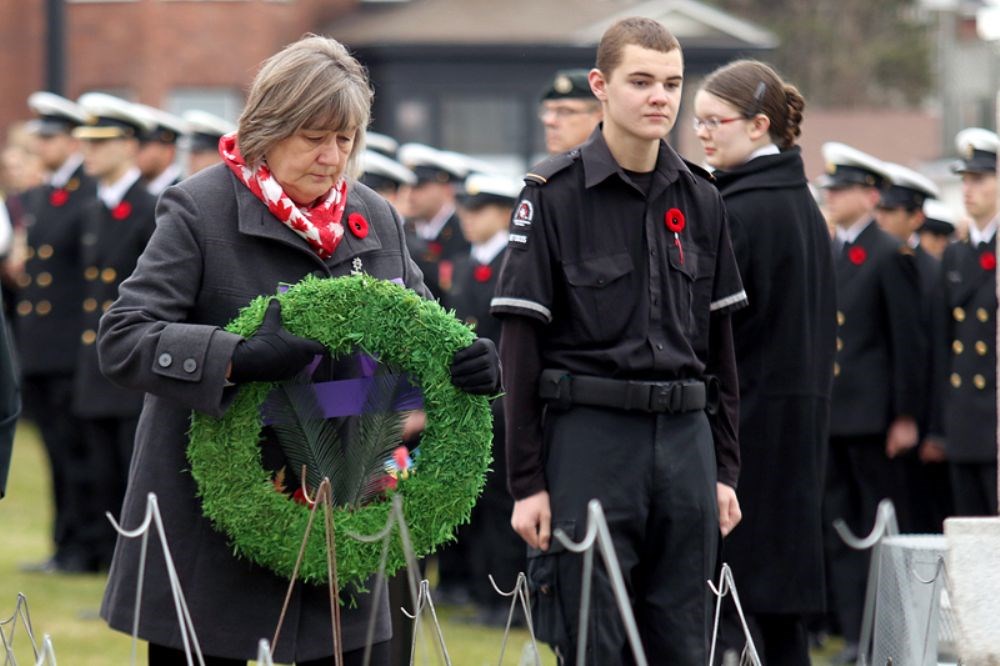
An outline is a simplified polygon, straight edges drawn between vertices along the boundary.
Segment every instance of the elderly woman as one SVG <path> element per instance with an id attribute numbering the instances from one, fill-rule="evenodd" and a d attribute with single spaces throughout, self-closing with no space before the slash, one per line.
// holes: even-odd
<path id="1" fill-rule="evenodd" d="M 396 211 L 368 188 L 348 178 L 363 147 L 372 94 L 362 66 L 335 40 L 312 36 L 291 45 L 265 62 L 255 79 L 236 134 L 219 141 L 224 162 L 201 172 L 163 193 L 157 212 L 157 229 L 132 276 L 121 286 L 119 298 L 101 321 L 99 347 L 103 371 L 115 382 L 146 392 L 121 523 L 130 528 L 142 522 L 148 492 L 158 496 L 175 563 L 207 665 L 241 664 L 256 656 L 257 640 L 273 634 L 289 581 L 236 556 L 226 539 L 203 515 L 185 455 L 191 409 L 217 416 L 225 412 L 243 382 L 281 380 L 296 374 L 324 349 L 319 343 L 294 336 L 282 327 L 278 302 L 272 302 L 260 330 L 247 340 L 221 329 L 254 296 L 275 294 L 281 283 L 296 283 L 308 274 L 332 278 L 360 270 L 382 279 L 397 279 L 421 295 L 429 295 L 403 241 L 402 225 Z M 141 607 L 135 608 L 136 580 L 143 566 L 137 540 L 118 540 L 101 614 L 116 629 L 129 633 L 139 612 L 139 636 L 149 641 L 149 664 L 186 664 L 163 559 L 158 547 L 149 548 Z M 328 664 L 334 651 L 327 588 L 298 584 L 284 621 L 274 661 Z M 481 339 L 456 354 L 451 370 L 453 384 L 472 393 L 488 393 L 498 386 L 498 366 L 493 344 Z M 373 597 L 360 594 L 356 607 L 344 607 L 341 616 L 345 664 L 360 663 Z M 383 593 L 378 611 L 373 663 L 385 663 L 390 630 L 388 606 Z M 340 223 L 355 212 L 369 222 L 365 230 Z"/>

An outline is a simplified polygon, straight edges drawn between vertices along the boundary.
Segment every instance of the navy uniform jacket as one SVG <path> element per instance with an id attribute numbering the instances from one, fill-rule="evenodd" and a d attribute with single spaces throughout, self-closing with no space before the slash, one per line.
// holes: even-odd
<path id="1" fill-rule="evenodd" d="M 20 392 L 16 376 L 13 352 L 8 336 L 8 330 L 3 313 L 4 309 L 0 302 L 0 499 L 4 498 L 12 453 L 12 447 L 17 420 L 20 410 Z"/>
<path id="2" fill-rule="evenodd" d="M 61 189 L 46 184 L 32 189 L 24 195 L 27 211 L 27 258 L 23 275 L 19 277 L 14 322 L 21 369 L 24 375 L 71 375 L 75 368 L 82 321 L 81 305 L 83 288 L 79 242 L 83 211 L 96 200 L 96 183 L 84 174 L 80 166 Z"/>
<path id="3" fill-rule="evenodd" d="M 995 281 L 996 237 L 982 247 L 975 247 L 967 240 L 950 245 L 942 257 L 943 282 L 948 313 L 947 340 L 951 347 L 949 370 L 944 405 L 944 419 L 948 459 L 953 462 L 995 462 L 997 453 L 996 362 L 995 344 L 997 333 L 995 316 L 997 305 Z"/>
<path id="4" fill-rule="evenodd" d="M 96 344 L 98 326 L 101 316 L 117 298 L 119 285 L 130 276 L 155 227 L 154 209 L 156 200 L 147 190 L 142 180 L 133 183 L 116 209 L 110 210 L 97 197 L 84 213 L 80 240 L 83 292 L 80 305 L 83 315 L 83 330 L 77 339 L 78 362 L 74 380 L 74 413 L 84 418 L 133 417 L 138 415 L 142 406 L 143 394 L 116 386 L 101 374 Z"/>
<path id="5" fill-rule="evenodd" d="M 529 173 L 511 223 L 509 243 L 491 311 L 498 316 L 528 317 L 541 325 L 540 350 L 543 367 L 565 369 L 568 373 L 618 379 L 664 381 L 717 375 L 721 384 L 722 399 L 719 411 L 709 419 L 715 441 L 719 481 L 735 487 L 740 469 L 737 439 L 738 396 L 729 312 L 747 304 L 733 253 L 722 199 L 704 171 L 685 162 L 662 140 L 648 192 L 643 192 L 615 161 L 598 127 L 583 146 L 543 162 Z M 517 497 L 525 497 L 544 488 L 540 441 L 529 442 L 512 434 L 524 430 L 507 425 L 511 491 Z M 684 224 L 677 237 L 665 226 L 668 215 Z"/>
<path id="6" fill-rule="evenodd" d="M 918 419 L 921 413 L 926 379 L 923 375 L 925 367 L 921 352 L 919 283 L 912 257 L 900 242 L 884 232 L 872 221 L 861 233 L 854 243 L 847 244 L 838 252 L 835 260 L 838 305 L 837 314 L 838 332 L 832 396 L 830 435 L 836 437 L 880 435 L 886 433 L 892 421 L 904 415 Z"/>
<path id="7" fill-rule="evenodd" d="M 921 327 L 926 363 L 924 373 L 926 387 L 923 410 L 918 422 L 922 434 L 932 434 L 939 438 L 943 436 L 943 393 L 948 371 L 950 342 L 947 338 L 947 325 L 942 278 L 941 262 L 918 245 L 913 250 L 913 256 L 919 280 L 921 296 Z"/>
<path id="8" fill-rule="evenodd" d="M 453 272 L 455 260 L 467 256 L 471 246 L 462 233 L 457 214 L 452 214 L 444 225 L 435 239 L 431 240 L 424 239 L 411 230 L 407 231 L 406 242 L 411 255 L 424 276 L 425 283 L 435 297 L 439 299 L 450 290 L 454 281 Z"/>
<path id="9" fill-rule="evenodd" d="M 490 305 L 500 272 L 504 254 L 500 252 L 489 264 L 481 264 L 469 256 L 461 257 L 455 261 L 452 288 L 444 302 L 447 307 L 455 310 L 456 316 L 465 323 L 475 327 L 478 336 L 490 338 L 494 343 L 499 344 L 500 336 L 500 321 L 490 314 Z"/>

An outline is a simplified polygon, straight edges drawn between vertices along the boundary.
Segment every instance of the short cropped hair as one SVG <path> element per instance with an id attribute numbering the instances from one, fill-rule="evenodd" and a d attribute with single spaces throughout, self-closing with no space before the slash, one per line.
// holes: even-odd
<path id="1" fill-rule="evenodd" d="M 267 152 L 279 142 L 304 129 L 327 129 L 338 131 L 357 127 L 357 134 L 345 173 L 355 178 L 360 172 L 359 158 L 364 148 L 365 129 L 369 123 L 373 94 L 365 69 L 337 40 L 315 35 L 308 35 L 302 39 L 289 45 L 265 61 L 253 81 L 245 107 L 239 119 L 237 140 L 239 149 L 248 166 L 255 168 L 263 162 Z"/>
<path id="2" fill-rule="evenodd" d="M 666 53 L 681 48 L 675 36 L 659 21 L 642 17 L 629 17 L 616 22 L 605 31 L 598 46 L 595 67 L 609 79 L 613 71 L 621 62 L 624 49 L 627 45 L 635 45 L 643 48 Z"/>

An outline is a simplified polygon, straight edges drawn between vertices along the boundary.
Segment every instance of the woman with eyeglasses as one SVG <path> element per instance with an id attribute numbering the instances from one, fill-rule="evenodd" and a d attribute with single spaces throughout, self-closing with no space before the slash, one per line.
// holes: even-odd
<path id="1" fill-rule="evenodd" d="M 735 252 L 750 305 L 732 316 L 740 385 L 741 500 L 744 521 L 725 541 L 724 561 L 729 562 L 760 655 L 766 666 L 810 664 L 805 616 L 823 611 L 825 603 L 821 509 L 835 339 L 835 286 L 829 235 L 823 217 L 810 193 L 797 141 L 805 102 L 795 87 L 784 82 L 770 66 L 743 59 L 715 71 L 705 81 L 695 97 L 695 129 L 726 205 Z M 740 650 L 744 643 L 738 622 L 729 621 L 723 635 L 727 648 Z"/>

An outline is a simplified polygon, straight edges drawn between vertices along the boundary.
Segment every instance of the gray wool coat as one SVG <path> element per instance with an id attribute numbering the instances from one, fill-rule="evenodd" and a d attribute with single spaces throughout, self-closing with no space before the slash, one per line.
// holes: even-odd
<path id="1" fill-rule="evenodd" d="M 130 530 L 142 522 L 149 493 L 157 493 L 170 548 L 204 655 L 254 660 L 258 640 L 273 635 L 289 581 L 234 555 L 226 538 L 203 516 L 185 454 L 192 409 L 219 417 L 227 408 L 239 387 L 226 387 L 225 375 L 232 353 L 240 338 L 221 329 L 256 295 L 276 293 L 280 283 L 294 284 L 308 274 L 343 277 L 360 263 L 362 270 L 378 278 L 401 279 L 406 286 L 429 298 L 421 274 L 406 250 L 400 218 L 389 204 L 365 186 L 352 181 L 344 218 L 357 211 L 369 222 L 369 233 L 363 240 L 346 231 L 332 258 L 324 262 L 296 233 L 275 219 L 251 192 L 221 164 L 197 174 L 164 192 L 158 205 L 156 229 L 132 276 L 121 285 L 119 297 L 101 320 L 98 345 L 102 371 L 114 382 L 146 393 L 121 518 L 121 525 Z M 329 601 L 324 587 L 298 584 L 275 653 L 276 662 L 319 659 L 332 654 Z M 140 638 L 179 649 L 182 644 L 161 548 L 154 537 L 148 551 L 139 630 Z M 132 631 L 137 578 L 141 566 L 139 541 L 119 538 L 100 614 L 113 628 L 127 633 Z M 342 609 L 344 651 L 363 646 L 372 603 L 370 595 L 360 595 L 357 608 Z M 390 638 L 388 605 L 382 594 L 374 640 Z"/>

